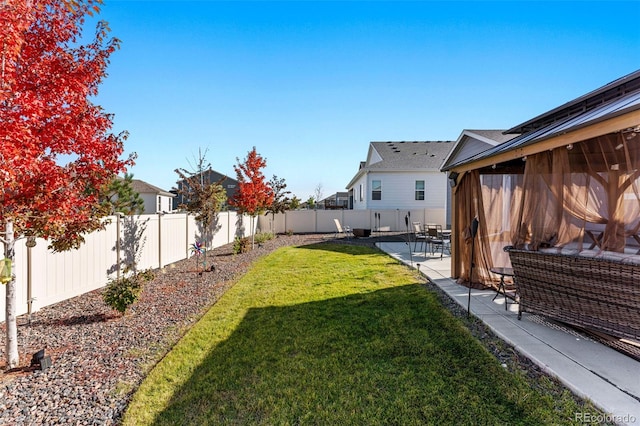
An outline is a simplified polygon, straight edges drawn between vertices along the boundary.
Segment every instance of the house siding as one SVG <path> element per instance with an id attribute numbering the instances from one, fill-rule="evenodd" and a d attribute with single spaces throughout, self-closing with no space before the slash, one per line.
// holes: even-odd
<path id="1" fill-rule="evenodd" d="M 372 200 L 372 195 L 370 190 L 367 190 L 365 203 L 357 207 L 363 209 L 367 208 L 374 209 L 440 209 L 446 209 L 447 191 L 447 181 L 446 174 L 439 172 L 372 172 L 367 175 L 366 187 L 370 189 L 372 180 L 380 180 L 382 183 L 382 200 Z M 425 180 L 425 200 L 415 200 L 415 180 Z M 357 204 L 354 200 L 354 210 Z M 355 187 L 357 197 L 357 183 Z"/>
<path id="2" fill-rule="evenodd" d="M 360 210 L 367 209 L 367 204 L 370 197 L 368 194 L 369 186 L 367 182 L 367 175 L 365 174 L 356 181 L 353 187 L 353 210 Z M 360 187 L 362 185 L 363 194 L 363 198 L 364 199 L 360 200 Z"/>
<path id="3" fill-rule="evenodd" d="M 172 205 L 173 201 L 173 197 L 164 196 L 152 193 L 139 194 L 144 202 L 144 214 L 153 214 L 161 212 L 172 212 L 173 210 Z M 161 197 L 160 210 L 158 210 L 158 197 Z"/>

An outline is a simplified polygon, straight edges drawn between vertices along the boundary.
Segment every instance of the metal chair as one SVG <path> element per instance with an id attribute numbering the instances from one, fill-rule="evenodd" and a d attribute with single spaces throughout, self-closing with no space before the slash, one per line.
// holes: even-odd
<path id="1" fill-rule="evenodd" d="M 334 218 L 334 222 L 336 227 L 336 231 L 334 237 L 337 238 L 340 236 L 347 237 L 345 238 L 350 238 L 353 236 L 353 232 L 349 226 L 342 226 L 339 220 Z"/>
<path id="2" fill-rule="evenodd" d="M 440 247 L 441 258 L 442 260 L 444 253 L 445 248 L 451 253 L 450 244 L 450 237 L 444 237 L 442 230 L 442 225 L 427 225 L 427 237 L 429 238 L 431 246 L 431 254 L 435 254 L 435 247 Z"/>
<path id="3" fill-rule="evenodd" d="M 420 240 L 421 248 L 423 247 L 426 255 L 426 246 L 428 243 L 428 239 L 426 234 L 424 231 L 420 222 L 412 222 L 414 239 L 414 251 L 417 251 L 417 245 Z"/>

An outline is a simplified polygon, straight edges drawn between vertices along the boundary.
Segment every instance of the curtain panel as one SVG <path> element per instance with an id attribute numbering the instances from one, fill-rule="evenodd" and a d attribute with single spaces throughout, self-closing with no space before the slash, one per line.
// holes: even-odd
<path id="1" fill-rule="evenodd" d="M 475 286 L 496 285 L 496 277 L 488 271 L 494 266 L 510 266 L 509 256 L 502 249 L 508 245 L 535 250 L 546 247 L 569 247 L 580 251 L 590 249 L 620 252 L 629 251 L 635 253 L 640 247 L 640 134 L 619 132 L 528 156 L 525 160 L 524 174 L 496 174 L 493 170 L 486 175 L 477 170 L 464 173 L 454 191 L 457 212 L 455 224 L 459 260 L 452 271 L 458 282 Z M 471 249 L 469 228 L 474 216 L 480 220 L 475 244 L 473 277 L 469 277 Z"/>

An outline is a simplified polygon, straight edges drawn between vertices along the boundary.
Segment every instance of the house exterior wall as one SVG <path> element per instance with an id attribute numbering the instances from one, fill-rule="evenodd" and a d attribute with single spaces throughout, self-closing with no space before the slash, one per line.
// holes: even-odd
<path id="1" fill-rule="evenodd" d="M 447 209 L 447 192 L 448 184 L 446 174 L 439 172 L 418 172 L 370 172 L 357 181 L 354 187 L 354 209 L 401 209 L 405 210 L 418 209 Z M 425 200 L 415 200 L 415 184 L 416 180 L 425 180 Z M 382 195 L 381 200 L 372 200 L 372 183 L 375 179 L 381 181 L 382 187 Z M 364 201 L 359 200 L 359 187 L 361 183 L 364 188 Z"/>
<path id="2" fill-rule="evenodd" d="M 173 201 L 173 197 L 163 196 L 164 195 L 159 195 L 160 201 L 160 205 L 161 209 L 160 212 L 164 212 L 169 213 L 173 211 L 173 207 L 172 205 Z"/>
<path id="3" fill-rule="evenodd" d="M 365 174 L 359 178 L 351 189 L 353 189 L 353 204 L 352 209 L 357 210 L 367 209 L 367 199 L 368 201 L 367 193 L 369 187 L 367 183 L 367 174 Z M 360 191 L 362 191 L 362 200 L 360 197 Z"/>
<path id="4" fill-rule="evenodd" d="M 238 181 L 228 176 L 212 170 L 203 171 L 203 179 L 205 183 L 213 184 L 221 181 L 222 179 L 221 185 L 225 190 L 227 198 L 225 204 L 227 208 L 233 209 L 233 207 L 229 206 L 229 200 L 233 199 L 238 189 Z M 177 196 L 172 199 L 173 210 L 178 210 L 178 206 L 187 202 L 184 196 L 178 193 Z M 182 189 L 186 182 L 185 180 L 176 181 L 176 188 Z"/>
<path id="5" fill-rule="evenodd" d="M 140 196 L 144 202 L 144 210 L 143 214 L 153 214 L 163 212 L 168 213 L 173 211 L 173 197 L 166 196 L 153 193 L 140 194 Z M 158 199 L 161 199 L 159 204 Z"/>

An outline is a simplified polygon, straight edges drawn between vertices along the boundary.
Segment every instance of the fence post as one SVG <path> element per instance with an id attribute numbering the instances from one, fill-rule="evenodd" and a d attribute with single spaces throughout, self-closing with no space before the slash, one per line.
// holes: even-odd
<path id="1" fill-rule="evenodd" d="M 185 212 L 185 258 L 189 258 L 189 214 Z"/>
<path id="2" fill-rule="evenodd" d="M 161 222 L 162 212 L 158 213 L 158 257 L 159 267 L 161 270 L 163 266 L 162 261 L 162 231 L 161 233 L 162 227 L 162 220 Z"/>
<path id="3" fill-rule="evenodd" d="M 121 237 L 120 239 L 121 231 L 121 224 L 120 222 L 122 213 L 116 211 L 116 277 L 119 282 L 121 274 Z"/>

